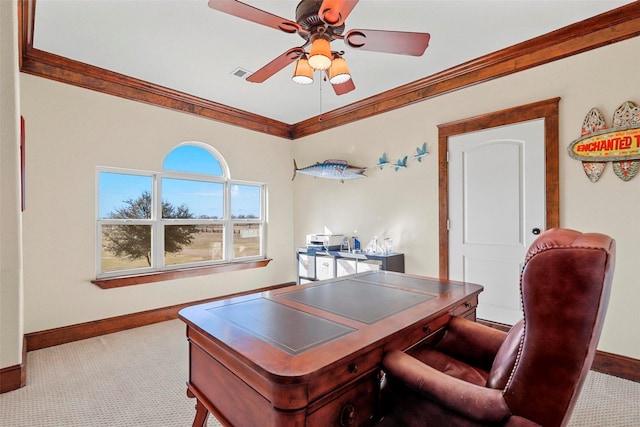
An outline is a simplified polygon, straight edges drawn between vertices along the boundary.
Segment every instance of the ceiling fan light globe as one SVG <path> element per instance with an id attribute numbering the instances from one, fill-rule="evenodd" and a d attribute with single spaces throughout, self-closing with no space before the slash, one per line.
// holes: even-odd
<path id="1" fill-rule="evenodd" d="M 330 83 L 333 84 L 339 84 L 344 83 L 350 80 L 351 78 L 352 77 L 348 74 L 340 74 L 330 78 Z"/>
<path id="2" fill-rule="evenodd" d="M 329 40 L 321 37 L 317 37 L 312 43 L 308 60 L 309 65 L 316 70 L 324 70 L 328 69 L 331 65 L 332 59 L 331 49 Z"/>
<path id="3" fill-rule="evenodd" d="M 314 71 L 309 64 L 307 58 L 302 58 L 297 60 L 292 79 L 295 83 L 304 85 L 313 83 L 313 73 Z"/>
<path id="4" fill-rule="evenodd" d="M 350 71 L 344 58 L 338 56 L 333 59 L 331 66 L 329 70 L 329 80 L 331 84 L 339 84 L 344 83 L 351 79 Z"/>
<path id="5" fill-rule="evenodd" d="M 328 57 L 321 55 L 310 56 L 309 61 L 310 65 L 316 70 L 320 70 L 320 71 L 328 69 L 330 67 L 331 61 Z"/>
<path id="6" fill-rule="evenodd" d="M 313 83 L 313 79 L 306 76 L 293 76 L 292 80 L 297 84 L 306 85 L 311 84 Z"/>

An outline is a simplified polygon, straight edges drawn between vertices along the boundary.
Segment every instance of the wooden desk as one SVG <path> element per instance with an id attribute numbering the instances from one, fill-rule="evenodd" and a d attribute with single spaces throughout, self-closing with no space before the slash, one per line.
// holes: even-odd
<path id="1" fill-rule="evenodd" d="M 384 271 L 364 273 L 189 307 L 179 311 L 180 318 L 186 322 L 189 345 L 190 368 L 187 395 L 197 398 L 194 426 L 203 426 L 209 414 L 213 413 L 221 423 L 231 426 L 349 426 L 374 424 L 378 417 L 380 363 L 384 352 L 393 349 L 406 349 L 435 333 L 446 325 L 453 314 L 474 318 L 478 295 L 483 289 L 479 285 L 441 280 Z"/>

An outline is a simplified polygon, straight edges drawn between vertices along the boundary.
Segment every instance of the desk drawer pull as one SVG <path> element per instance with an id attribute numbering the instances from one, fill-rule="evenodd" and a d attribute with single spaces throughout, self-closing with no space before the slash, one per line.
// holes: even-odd
<path id="1" fill-rule="evenodd" d="M 464 305 L 465 309 L 466 307 L 467 309 L 472 307 L 472 304 L 468 302 L 465 302 Z"/>
<path id="2" fill-rule="evenodd" d="M 431 327 L 428 325 L 424 325 L 422 329 L 424 333 L 428 333 L 431 332 Z"/>
<path id="3" fill-rule="evenodd" d="M 353 374 L 357 373 L 358 371 L 358 366 L 354 363 L 350 363 L 348 366 L 348 371 Z"/>

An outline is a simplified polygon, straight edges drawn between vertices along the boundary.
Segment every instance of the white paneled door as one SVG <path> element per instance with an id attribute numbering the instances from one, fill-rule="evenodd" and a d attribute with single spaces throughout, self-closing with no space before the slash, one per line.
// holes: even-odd
<path id="1" fill-rule="evenodd" d="M 449 277 L 453 280 L 460 280 L 482 284 L 486 288 L 481 295 L 477 311 L 478 318 L 511 325 L 522 319 L 519 291 L 519 276 L 526 251 L 539 232 L 545 229 L 545 151 L 544 118 L 450 137 L 448 141 L 449 172 Z"/>

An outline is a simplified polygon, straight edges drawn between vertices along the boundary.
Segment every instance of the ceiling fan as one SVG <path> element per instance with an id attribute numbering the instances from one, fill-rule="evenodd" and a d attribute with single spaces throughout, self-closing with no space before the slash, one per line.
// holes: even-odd
<path id="1" fill-rule="evenodd" d="M 303 45 L 288 50 L 249 76 L 246 80 L 256 83 L 262 83 L 291 63 L 296 61 L 293 79 L 296 83 L 309 84 L 313 82 L 313 74 L 315 70 L 325 71 L 336 94 L 340 95 L 353 91 L 355 87 L 345 60 L 343 51 L 333 51 L 330 42 L 340 38 L 349 47 L 361 50 L 417 56 L 421 56 L 428 46 L 431 34 L 425 33 L 361 29 L 353 29 L 343 34 L 347 17 L 356 5 L 359 0 L 301 0 L 296 9 L 296 22 L 285 19 L 236 0 L 209 0 L 208 4 L 210 8 L 244 19 L 289 33 L 296 33 L 305 40 Z M 309 53 L 304 49 L 310 45 Z"/>

